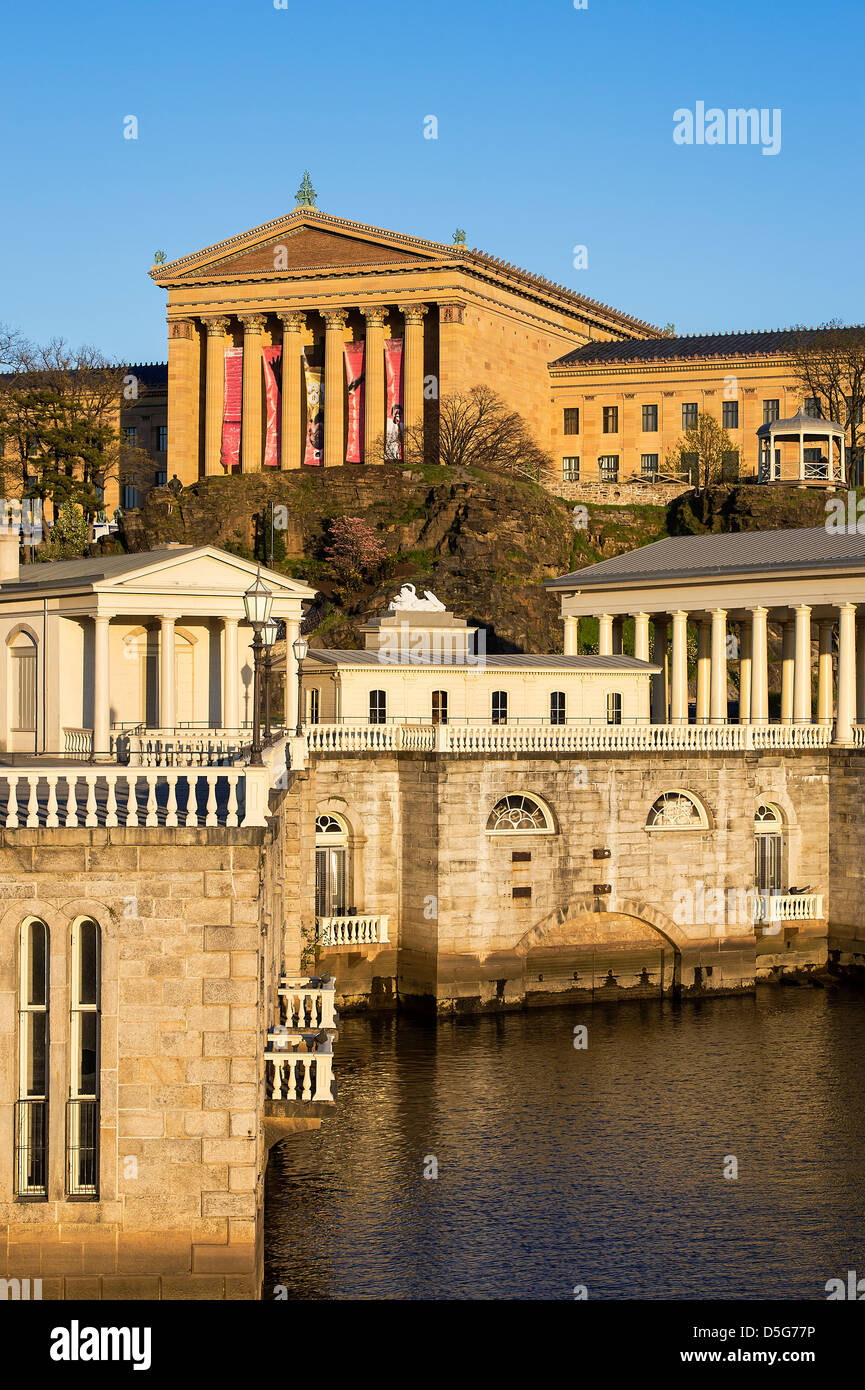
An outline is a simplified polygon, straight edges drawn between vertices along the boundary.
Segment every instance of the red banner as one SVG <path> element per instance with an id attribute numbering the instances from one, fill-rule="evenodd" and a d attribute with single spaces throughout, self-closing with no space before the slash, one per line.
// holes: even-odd
<path id="1" fill-rule="evenodd" d="M 392 338 L 384 341 L 386 370 L 386 403 L 387 415 L 385 429 L 385 459 L 401 459 L 403 455 L 403 340 Z"/>
<path id="2" fill-rule="evenodd" d="M 281 453 L 280 409 L 281 395 L 281 346 L 264 346 L 262 350 L 266 400 L 266 418 L 263 466 L 278 467 L 280 463 Z"/>
<path id="3" fill-rule="evenodd" d="M 320 368 L 313 368 L 304 355 L 304 365 L 307 406 L 307 428 L 304 461 L 305 465 L 320 466 L 323 462 L 324 424 L 324 390 L 322 378 L 323 374 Z"/>
<path id="4" fill-rule="evenodd" d="M 224 378 L 224 394 L 221 451 L 221 463 L 227 473 L 240 466 L 240 450 L 242 407 L 242 382 L 243 348 L 228 348 L 225 353 Z"/>
<path id="5" fill-rule="evenodd" d="M 364 456 L 363 450 L 365 418 L 364 340 L 355 340 L 345 344 L 344 355 L 348 397 L 348 419 L 346 463 L 362 463 Z"/>

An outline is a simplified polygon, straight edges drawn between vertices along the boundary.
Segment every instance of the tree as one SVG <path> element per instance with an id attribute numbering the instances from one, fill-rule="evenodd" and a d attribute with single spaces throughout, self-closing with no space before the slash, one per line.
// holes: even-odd
<path id="1" fill-rule="evenodd" d="M 848 327 L 836 320 L 827 322 L 817 330 L 797 326 L 792 354 L 795 375 L 808 396 L 815 399 L 824 418 L 833 420 L 844 426 L 848 442 L 849 459 L 855 462 L 861 455 L 865 401 L 865 327 L 859 325 Z M 845 459 L 842 473 L 844 480 L 848 478 L 847 463 Z"/>
<path id="2" fill-rule="evenodd" d="M 48 551 L 48 557 L 52 559 L 80 558 L 86 553 L 89 542 L 89 525 L 81 507 L 73 501 L 67 501 L 60 507 L 50 532 Z"/>
<path id="3" fill-rule="evenodd" d="M 337 517 L 331 521 L 329 531 L 329 544 L 326 548 L 325 554 L 340 579 L 346 584 L 359 583 L 386 558 L 386 547 L 369 525 L 360 517 Z"/>
<path id="4" fill-rule="evenodd" d="M 725 456 L 737 454 L 736 444 L 713 416 L 699 412 L 696 427 L 687 430 L 667 453 L 665 463 L 668 471 L 679 476 L 690 476 L 698 490 L 722 481 Z"/>
<path id="5" fill-rule="evenodd" d="M 538 481 L 545 472 L 552 472 L 552 461 L 534 440 L 525 421 L 518 413 L 510 410 L 506 402 L 487 385 L 477 385 L 464 392 L 456 392 L 440 397 L 437 428 L 425 430 L 421 424 L 409 425 L 404 431 L 403 456 L 407 464 L 434 464 L 454 468 L 493 468 Z"/>

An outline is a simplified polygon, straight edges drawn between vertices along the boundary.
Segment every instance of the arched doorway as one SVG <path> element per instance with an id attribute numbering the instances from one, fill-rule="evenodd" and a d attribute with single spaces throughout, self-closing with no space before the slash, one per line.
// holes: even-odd
<path id="1" fill-rule="evenodd" d="M 788 872 L 787 838 L 784 814 L 776 804 L 762 801 L 756 810 L 754 823 L 755 865 L 755 887 L 760 894 L 777 895 L 785 891 Z"/>
<path id="2" fill-rule="evenodd" d="M 341 817 L 329 812 L 317 815 L 315 844 L 316 862 L 316 918 L 344 917 L 348 911 L 350 890 L 348 825 Z"/>
<path id="3" fill-rule="evenodd" d="M 593 897 L 571 905 L 538 923 L 517 946 L 525 958 L 525 1002 L 547 1002 L 556 995 L 600 1001 L 622 996 L 654 998 L 678 993 L 681 987 L 681 952 L 673 934 L 647 918 L 657 916 L 646 904 L 622 902 L 616 912 L 598 912 Z"/>

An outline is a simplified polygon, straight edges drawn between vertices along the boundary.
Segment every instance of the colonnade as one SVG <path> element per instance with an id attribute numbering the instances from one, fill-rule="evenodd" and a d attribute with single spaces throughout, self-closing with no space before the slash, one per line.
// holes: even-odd
<path id="1" fill-rule="evenodd" d="M 301 467 L 304 438 L 302 404 L 304 400 L 303 357 L 308 315 L 320 315 L 324 322 L 324 466 L 337 466 L 345 462 L 345 405 L 346 385 L 344 355 L 349 308 L 337 307 L 313 310 L 293 309 L 275 313 L 281 324 L 282 384 L 280 420 L 282 469 Z M 403 415 L 406 426 L 422 424 L 424 375 L 424 319 L 429 306 L 420 304 L 361 306 L 359 311 L 365 321 L 364 381 L 365 417 L 363 448 L 365 460 L 380 463 L 385 426 L 385 325 L 394 307 L 403 318 Z M 236 314 L 242 329 L 243 360 L 241 434 L 241 472 L 256 472 L 262 468 L 262 355 L 267 317 L 263 310 Z M 229 316 L 219 313 L 199 316 L 204 330 L 204 468 L 207 475 L 220 475 L 224 399 L 225 351 L 235 340 L 228 335 L 233 322 Z"/>
<path id="2" fill-rule="evenodd" d="M 695 716 L 697 724 L 727 724 L 729 661 L 739 662 L 739 724 L 767 724 L 769 720 L 768 606 L 753 606 L 731 618 L 728 610 L 718 607 L 696 615 L 682 609 L 661 613 L 638 612 L 631 615 L 634 621 L 634 657 L 649 661 L 649 625 L 654 626 L 653 662 L 664 667 L 652 682 L 652 723 L 681 725 L 689 723 L 688 650 L 688 621 L 697 625 L 696 693 Z M 847 602 L 821 607 L 815 619 L 811 605 L 800 603 L 778 613 L 782 630 L 780 723 L 790 725 L 835 724 L 835 743 L 851 744 L 854 724 L 865 724 L 865 621 L 857 619 L 857 605 Z M 623 614 L 600 613 L 598 655 L 622 654 Z M 578 617 L 565 617 L 565 655 L 578 654 Z M 812 642 L 815 628 L 818 646 L 816 711 L 812 709 Z M 836 626 L 837 630 L 837 683 L 833 672 Z M 736 642 L 729 642 L 730 628 L 735 628 Z"/>

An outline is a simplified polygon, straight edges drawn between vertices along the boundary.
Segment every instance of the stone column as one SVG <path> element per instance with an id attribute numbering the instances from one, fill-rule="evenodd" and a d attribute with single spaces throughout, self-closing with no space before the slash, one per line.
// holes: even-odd
<path id="1" fill-rule="evenodd" d="M 345 464 L 344 430 L 344 403 L 345 381 L 344 354 L 344 331 L 347 315 L 345 310 L 323 310 L 326 325 L 324 397 L 324 465 L 328 467 L 339 466 Z"/>
<path id="2" fill-rule="evenodd" d="M 740 625 L 739 682 L 739 724 L 748 724 L 751 719 L 752 646 L 752 629 L 750 620 L 743 620 Z"/>
<path id="3" fill-rule="evenodd" d="M 200 339 L 197 327 L 191 319 L 170 319 L 168 325 L 168 378 L 167 395 L 168 435 L 168 476 L 176 474 L 185 486 L 198 480 L 201 406 L 200 393 Z"/>
<path id="4" fill-rule="evenodd" d="M 302 329 L 305 324 L 305 313 L 292 311 L 277 315 L 283 324 L 281 395 L 281 466 L 283 470 L 300 468 L 302 460 L 301 407 L 302 365 Z"/>
<path id="5" fill-rule="evenodd" d="M 751 693 L 750 709 L 751 723 L 763 725 L 768 724 L 768 666 L 767 625 L 768 609 L 764 607 L 757 607 L 751 610 Z"/>
<path id="6" fill-rule="evenodd" d="M 423 318 L 427 311 L 427 305 L 401 305 L 399 310 L 403 313 L 405 322 L 404 345 L 404 418 L 406 428 L 422 430 L 423 420 L 423 367 L 424 363 Z"/>
<path id="7" fill-rule="evenodd" d="M 364 459 L 367 464 L 383 462 L 385 452 L 384 377 L 384 323 L 386 312 L 384 307 L 362 308 L 366 323 L 364 366 L 365 379 L 364 390 L 365 432 L 364 445 Z"/>
<path id="8" fill-rule="evenodd" d="M 107 756 L 110 751 L 110 690 L 109 617 L 99 614 L 94 617 L 94 678 L 93 701 L 93 755 Z"/>
<path id="9" fill-rule="evenodd" d="M 710 711 L 711 651 L 711 620 L 702 618 L 699 623 L 698 638 L 696 716 L 696 723 L 705 725 L 709 723 Z"/>
<path id="10" fill-rule="evenodd" d="M 224 728 L 235 729 L 239 727 L 240 720 L 238 635 L 238 618 L 224 618 L 223 623 L 223 672 L 222 724 Z"/>
<path id="11" fill-rule="evenodd" d="M 634 655 L 637 660 L 649 662 L 649 613 L 641 612 L 634 615 Z"/>
<path id="12" fill-rule="evenodd" d="M 225 335 L 230 322 L 225 316 L 206 316 L 202 320 L 206 327 L 207 335 L 206 354 L 205 411 L 205 475 L 222 475 L 221 446 L 224 394 L 225 348 Z"/>
<path id="13" fill-rule="evenodd" d="M 834 743 L 849 747 L 853 741 L 852 727 L 855 716 L 857 695 L 856 684 L 856 666 L 855 629 L 856 605 L 852 603 L 839 604 L 839 659 L 837 713 Z"/>
<path id="14" fill-rule="evenodd" d="M 564 622 L 564 656 L 574 656 L 578 654 L 579 632 L 579 619 L 576 617 L 565 617 Z"/>
<path id="15" fill-rule="evenodd" d="M 711 679 L 710 722 L 714 725 L 727 723 L 727 663 L 726 640 L 726 610 L 716 608 L 711 615 Z"/>
<path id="16" fill-rule="evenodd" d="M 294 733 L 297 723 L 297 698 L 298 694 L 297 683 L 297 666 L 292 648 L 293 643 L 299 635 L 300 629 L 300 620 L 285 618 L 286 634 L 286 656 L 284 682 L 284 693 L 285 727 L 288 732 Z"/>
<path id="17" fill-rule="evenodd" d="M 793 716 L 796 725 L 811 724 L 811 609 L 809 605 L 799 604 L 795 606 L 795 662 Z"/>
<path id="18" fill-rule="evenodd" d="M 262 336 L 265 319 L 260 313 L 238 315 L 244 329 L 242 381 L 241 466 L 242 473 L 259 472 L 262 465 Z"/>
<path id="19" fill-rule="evenodd" d="M 599 625 L 599 631 L 598 654 L 602 656 L 608 656 L 613 654 L 613 616 L 609 614 L 601 614 L 598 619 Z"/>
<path id="20" fill-rule="evenodd" d="M 667 724 L 667 676 L 666 663 L 668 632 L 668 621 L 665 615 L 655 615 L 654 625 L 653 663 L 661 667 L 661 672 L 652 679 L 652 723 L 657 724 Z"/>
<path id="21" fill-rule="evenodd" d="M 687 625 L 688 615 L 686 611 L 678 610 L 673 613 L 672 661 L 671 668 L 671 723 L 679 725 L 688 723 L 687 639 Z"/>
<path id="22" fill-rule="evenodd" d="M 818 689 L 818 707 L 817 720 L 822 725 L 831 725 L 833 714 L 833 622 L 824 620 L 819 622 Z"/>
<path id="23" fill-rule="evenodd" d="M 162 615 L 160 621 L 159 665 L 160 683 L 159 722 L 162 729 L 174 729 L 176 722 L 175 624 L 175 617 Z"/>
<path id="24" fill-rule="evenodd" d="M 781 684 L 781 724 L 791 724 L 793 717 L 793 698 L 795 655 L 794 628 L 791 621 L 785 621 L 782 625 L 782 661 Z"/>
<path id="25" fill-rule="evenodd" d="M 865 623 L 857 621 L 855 634 L 856 648 L 856 690 L 857 694 L 856 707 L 856 723 L 865 725 Z"/>

